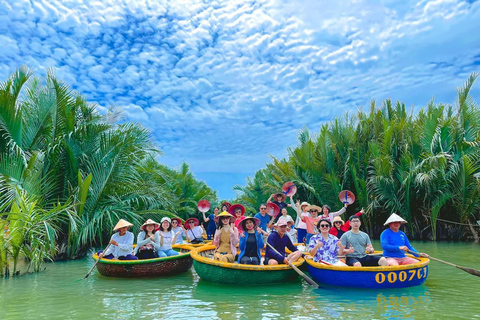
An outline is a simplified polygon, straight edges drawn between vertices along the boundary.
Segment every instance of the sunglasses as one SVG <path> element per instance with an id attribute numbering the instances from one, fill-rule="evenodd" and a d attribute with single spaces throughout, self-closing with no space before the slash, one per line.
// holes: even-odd
<path id="1" fill-rule="evenodd" d="M 266 208 L 260 208 L 260 210 L 266 210 Z"/>
<path id="2" fill-rule="evenodd" d="M 328 224 L 321 224 L 320 227 L 325 228 L 330 227 Z"/>
<path id="3" fill-rule="evenodd" d="M 318 212 L 318 210 L 310 210 L 310 212 Z"/>
<path id="4" fill-rule="evenodd" d="M 194 224 L 195 222 L 194 221 L 190 221 L 189 224 Z"/>
<path id="5" fill-rule="evenodd" d="M 175 221 L 172 221 L 172 224 L 177 224 L 179 222 Z"/>
<path id="6" fill-rule="evenodd" d="M 342 224 L 342 222 L 340 221 L 336 221 L 335 224 Z"/>

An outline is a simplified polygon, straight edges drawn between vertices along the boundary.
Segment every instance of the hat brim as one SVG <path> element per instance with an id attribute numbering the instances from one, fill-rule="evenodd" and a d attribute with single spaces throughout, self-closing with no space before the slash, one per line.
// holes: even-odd
<path id="1" fill-rule="evenodd" d="M 246 230 L 245 224 L 248 220 L 253 221 L 256 226 L 259 226 L 261 223 L 259 219 L 254 217 L 245 217 L 238 225 L 239 232 L 240 231 Z"/>
<path id="2" fill-rule="evenodd" d="M 184 226 L 186 229 L 190 229 L 189 223 L 190 221 L 194 221 L 194 226 L 198 226 L 199 224 L 199 223 L 198 219 L 194 218 L 190 218 L 186 220 L 184 224 Z"/>

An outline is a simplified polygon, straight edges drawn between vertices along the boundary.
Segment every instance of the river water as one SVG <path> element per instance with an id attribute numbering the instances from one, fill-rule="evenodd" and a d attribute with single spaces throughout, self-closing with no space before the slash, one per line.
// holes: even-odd
<path id="1" fill-rule="evenodd" d="M 418 287 L 378 291 L 362 289 L 328 288 L 313 289 L 300 280 L 275 285 L 246 287 L 221 285 L 206 282 L 199 279 L 193 269 L 186 273 L 172 277 L 149 279 L 124 279 L 103 277 L 95 271 L 87 280 L 81 280 L 93 264 L 91 257 L 80 260 L 47 264 L 47 271 L 8 279 L 0 279 L 0 319 L 204 319 L 340 319 L 480 319 L 480 278 L 455 268 L 434 261 L 430 261 L 430 273 L 424 285 Z M 480 269 L 480 245 L 464 243 L 447 243 L 413 242 L 416 248 L 433 256 L 462 266 Z M 375 248 L 380 248 L 379 243 L 374 241 Z"/>

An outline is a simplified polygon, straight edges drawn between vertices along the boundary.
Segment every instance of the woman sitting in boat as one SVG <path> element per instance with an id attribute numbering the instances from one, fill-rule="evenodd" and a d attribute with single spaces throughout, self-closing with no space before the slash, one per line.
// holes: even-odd
<path id="1" fill-rule="evenodd" d="M 199 225 L 199 223 L 198 219 L 194 218 L 190 218 L 185 221 L 184 227 L 186 228 L 186 236 L 188 241 L 193 244 L 203 243 L 203 234 L 205 234 L 205 231 L 202 226 Z"/>
<path id="2" fill-rule="evenodd" d="M 269 236 L 267 240 L 267 245 L 265 252 L 265 265 L 271 265 L 286 264 L 294 262 L 300 258 L 302 254 L 293 244 L 288 236 L 286 236 L 287 226 L 287 222 L 281 218 L 276 225 L 277 232 L 272 232 Z M 286 246 L 292 253 L 286 256 L 285 250 Z M 268 244 L 270 244 L 277 252 L 274 251 Z"/>
<path id="3" fill-rule="evenodd" d="M 399 230 L 402 224 L 408 223 L 397 214 L 393 213 L 387 220 L 384 225 L 388 225 L 389 228 L 383 231 L 380 237 L 381 245 L 383 249 L 383 255 L 387 260 L 389 266 L 406 265 L 418 262 L 416 259 L 406 256 L 404 252 L 411 251 L 417 253 L 417 255 L 428 258 L 428 255 L 424 253 L 418 253 L 411 245 L 405 233 Z"/>
<path id="4" fill-rule="evenodd" d="M 265 244 L 263 239 L 263 235 L 269 235 L 259 227 L 260 223 L 261 223 L 259 219 L 252 217 L 245 217 L 245 219 L 239 223 L 240 240 L 239 247 L 240 253 L 237 261 L 241 264 L 259 265 L 261 260 L 260 250 L 263 249 Z"/>
<path id="5" fill-rule="evenodd" d="M 235 219 L 235 227 L 238 228 L 238 224 L 243 220 L 244 220 L 245 209 L 243 205 L 239 204 L 235 204 L 231 206 L 229 210 L 229 213 L 232 214 Z"/>
<path id="6" fill-rule="evenodd" d="M 331 226 L 331 222 L 327 219 L 321 219 L 317 224 L 317 228 L 321 232 L 311 237 L 308 248 L 310 254 L 313 258 L 314 261 L 337 266 L 347 266 L 346 264 L 340 261 L 337 257 L 339 255 L 343 255 L 343 249 L 340 240 L 335 236 L 329 233 Z"/>
<path id="7" fill-rule="evenodd" d="M 172 249 L 172 245 L 175 244 L 176 238 L 181 234 L 179 230 L 176 234 L 172 229 L 171 219 L 167 217 L 163 217 L 161 221 L 161 225 L 159 233 L 160 235 L 160 247 L 158 253 L 158 257 L 164 257 L 178 255 L 178 252 Z"/>
<path id="8" fill-rule="evenodd" d="M 138 258 L 132 254 L 133 250 L 134 234 L 128 231 L 128 228 L 134 225 L 121 218 L 112 231 L 116 232 L 112 236 L 107 249 L 105 252 L 97 252 L 100 259 L 104 258 L 107 259 L 132 260 L 138 260 Z"/>
<path id="9" fill-rule="evenodd" d="M 346 223 L 342 220 L 340 216 L 336 216 L 333 221 L 333 225 L 330 230 L 330 233 L 340 239 L 342 235 L 350 229 L 350 222 L 348 219 Z M 362 208 L 359 212 L 354 215 L 360 217 L 361 215 L 365 213 L 364 208 Z"/>
<path id="10" fill-rule="evenodd" d="M 233 263 L 236 253 L 236 246 L 239 242 L 238 235 L 238 229 L 234 225 L 234 217 L 230 213 L 226 212 L 221 212 L 216 218 L 218 225 L 218 229 L 216 230 L 212 244 L 217 247 L 214 254 L 214 259 L 219 261 Z"/>
<path id="11" fill-rule="evenodd" d="M 160 237 L 158 231 L 156 233 L 155 231 L 159 226 L 160 224 L 150 219 L 149 219 L 141 226 L 141 230 L 137 237 L 137 245 L 134 251 L 135 256 L 139 259 L 148 259 L 157 258 L 158 256 L 157 252 L 160 248 Z"/>
<path id="12" fill-rule="evenodd" d="M 179 218 L 172 218 L 171 220 L 172 226 L 172 230 L 176 233 L 180 232 L 178 237 L 176 239 L 175 244 L 183 244 L 183 240 L 186 234 L 186 231 L 183 225 L 183 223 L 181 219 Z"/>

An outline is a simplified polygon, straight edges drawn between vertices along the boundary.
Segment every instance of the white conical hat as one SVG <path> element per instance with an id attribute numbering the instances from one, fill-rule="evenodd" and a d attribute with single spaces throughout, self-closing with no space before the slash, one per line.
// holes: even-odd
<path id="1" fill-rule="evenodd" d="M 407 221 L 406 221 L 398 215 L 396 213 L 392 213 L 391 215 L 384 224 L 384 226 L 385 226 L 391 223 L 396 222 L 407 223 Z"/>
<path id="2" fill-rule="evenodd" d="M 134 225 L 129 222 L 123 219 L 120 219 L 118 223 L 116 225 L 113 230 L 114 231 L 118 230 L 119 228 L 126 227 L 134 227 L 132 226 Z"/>

